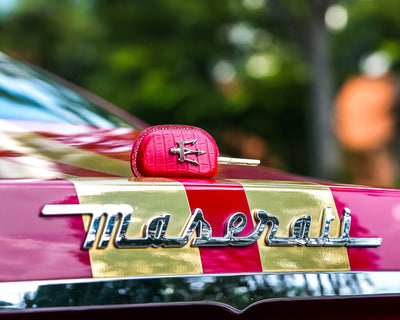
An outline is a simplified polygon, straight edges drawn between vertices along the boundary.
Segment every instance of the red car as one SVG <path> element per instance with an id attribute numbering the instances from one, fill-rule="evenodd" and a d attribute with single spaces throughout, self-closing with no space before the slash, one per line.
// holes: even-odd
<path id="1" fill-rule="evenodd" d="M 329 183 L 285 173 L 268 168 L 217 163 L 219 155 L 214 139 L 201 129 L 175 125 L 151 127 L 91 94 L 58 80 L 53 77 L 1 54 L 0 59 L 0 186 L 1 209 L 0 240 L 0 318 L 36 319 L 104 316 L 154 319 L 167 318 L 203 319 L 208 318 L 241 319 L 270 317 L 280 319 L 396 319 L 400 316 L 397 306 L 400 301 L 400 257 L 396 240 L 400 230 L 400 191 Z"/>

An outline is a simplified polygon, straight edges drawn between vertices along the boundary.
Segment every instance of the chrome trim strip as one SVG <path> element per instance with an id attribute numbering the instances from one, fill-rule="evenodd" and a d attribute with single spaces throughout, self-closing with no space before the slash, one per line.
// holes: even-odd
<path id="1" fill-rule="evenodd" d="M 0 310 L 35 310 L 45 308 L 91 307 L 129 305 L 185 303 L 207 302 L 219 305 L 223 304 L 240 311 L 257 302 L 264 300 L 293 298 L 332 297 L 358 297 L 372 295 L 400 295 L 400 272 L 393 271 L 361 272 L 345 271 L 341 272 L 270 273 L 234 274 L 133 278 L 79 279 L 43 281 L 9 282 L 0 283 Z"/>

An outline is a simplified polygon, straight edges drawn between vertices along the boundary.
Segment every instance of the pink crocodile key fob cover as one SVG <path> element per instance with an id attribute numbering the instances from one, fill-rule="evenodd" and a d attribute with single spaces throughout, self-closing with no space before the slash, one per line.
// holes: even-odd
<path id="1" fill-rule="evenodd" d="M 131 164 L 133 173 L 137 177 L 202 178 L 210 178 L 214 176 L 217 171 L 219 151 L 216 143 L 212 136 L 204 130 L 196 127 L 181 125 L 158 125 L 160 126 L 149 127 L 140 133 L 135 142 L 132 151 Z"/>

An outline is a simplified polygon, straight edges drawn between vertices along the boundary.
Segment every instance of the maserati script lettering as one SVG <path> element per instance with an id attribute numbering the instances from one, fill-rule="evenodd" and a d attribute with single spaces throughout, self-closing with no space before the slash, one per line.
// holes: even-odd
<path id="1" fill-rule="evenodd" d="M 166 232 L 168 227 L 171 214 L 165 214 L 153 217 L 144 225 L 142 238 L 128 238 L 126 235 L 134 209 L 128 204 L 108 204 L 104 205 L 94 204 L 87 205 L 83 204 L 71 204 L 69 205 L 45 205 L 42 211 L 43 216 L 66 215 L 91 215 L 90 225 L 83 244 L 83 250 L 92 248 L 99 232 L 101 220 L 104 216 L 104 226 L 100 232 L 100 237 L 96 248 L 101 249 L 106 248 L 111 240 L 114 228 L 117 224 L 117 228 L 113 241 L 116 248 L 139 248 L 156 247 L 175 248 L 185 246 L 193 236 L 191 247 L 247 246 L 256 242 L 263 234 L 266 228 L 265 244 L 269 246 L 280 246 L 339 247 L 343 246 L 354 247 L 369 247 L 380 246 L 383 238 L 353 238 L 349 236 L 351 221 L 350 210 L 345 208 L 341 219 L 340 236 L 336 238 L 329 237 L 331 222 L 335 219 L 331 207 L 327 207 L 323 210 L 323 214 L 319 237 L 309 237 L 312 216 L 308 215 L 297 218 L 290 224 L 288 237 L 281 237 L 275 236 L 280 225 L 277 217 L 270 215 L 262 209 L 254 210 L 254 217 L 256 224 L 251 234 L 244 236 L 239 235 L 247 225 L 247 219 L 244 213 L 238 212 L 231 215 L 225 225 L 225 233 L 223 237 L 213 237 L 211 225 L 205 219 L 201 208 L 195 209 L 188 220 L 185 228 L 180 237 L 166 237 Z"/>

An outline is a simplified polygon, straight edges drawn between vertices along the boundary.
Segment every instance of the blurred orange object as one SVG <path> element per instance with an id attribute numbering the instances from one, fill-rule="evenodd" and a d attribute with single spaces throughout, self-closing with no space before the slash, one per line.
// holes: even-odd
<path id="1" fill-rule="evenodd" d="M 396 124 L 392 113 L 396 97 L 396 91 L 395 80 L 391 75 L 387 75 L 377 78 L 373 78 L 362 76 L 355 77 L 348 80 L 344 85 L 339 93 L 336 102 L 336 112 L 335 127 L 337 136 L 342 144 L 347 148 L 353 151 L 363 151 L 372 150 L 378 148 L 392 140 L 395 134 L 395 128 Z"/>
<path id="2" fill-rule="evenodd" d="M 396 82 L 393 76 L 387 74 L 376 78 L 361 76 L 350 78 L 341 89 L 337 97 L 335 105 L 335 127 L 336 135 L 346 151 L 348 167 L 353 177 L 353 183 L 385 187 L 392 187 L 396 184 L 397 162 L 393 148 L 393 144 L 396 134 L 396 120 L 394 114 L 394 108 L 397 96 Z"/>

